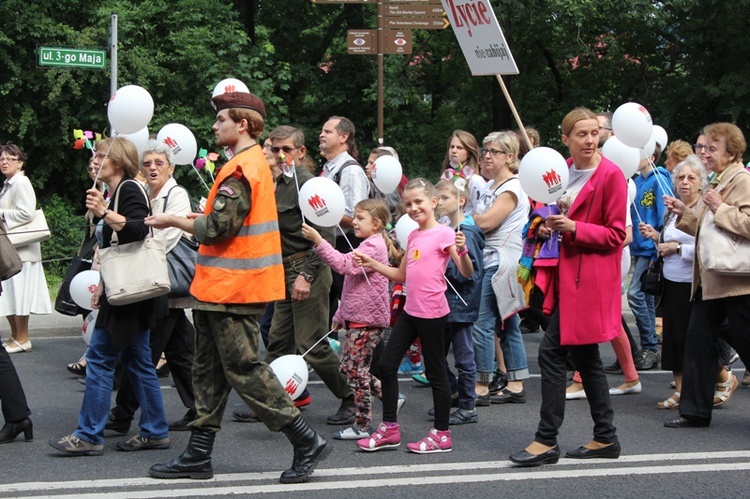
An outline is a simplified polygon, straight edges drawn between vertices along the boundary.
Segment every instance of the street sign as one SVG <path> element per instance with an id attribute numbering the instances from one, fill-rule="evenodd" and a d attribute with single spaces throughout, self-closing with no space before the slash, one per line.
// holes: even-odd
<path id="1" fill-rule="evenodd" d="M 450 26 L 450 24 L 447 18 L 439 17 L 416 17 L 412 18 L 396 17 L 384 17 L 384 28 L 411 29 L 445 29 Z"/>
<path id="2" fill-rule="evenodd" d="M 441 5 L 417 5 L 407 4 L 401 5 L 381 4 L 382 15 L 387 16 L 407 16 L 438 17 L 442 17 L 446 15 L 445 11 Z"/>
<path id="3" fill-rule="evenodd" d="M 426 5 L 424 4 L 433 5 L 441 5 L 441 0 L 381 0 L 390 4 L 415 4 Z"/>
<path id="4" fill-rule="evenodd" d="M 347 30 L 347 43 L 348 53 L 351 54 L 368 55 L 377 53 L 377 30 Z"/>
<path id="5" fill-rule="evenodd" d="M 376 3 L 378 0 L 312 0 L 313 3 L 322 4 L 357 4 L 372 3 Z"/>
<path id="6" fill-rule="evenodd" d="M 92 69 L 106 69 L 106 51 L 98 49 L 81 49 L 69 48 L 47 47 L 39 47 L 38 54 L 39 52 L 38 66 L 47 67 L 81 68 Z"/>
<path id="7" fill-rule="evenodd" d="M 518 69 L 500 27 L 491 4 L 489 0 L 442 0 L 445 11 L 471 71 L 472 75 L 486 75 L 519 74 Z"/>
<path id="8" fill-rule="evenodd" d="M 389 55 L 398 54 L 412 54 L 412 32 L 409 30 L 383 30 L 382 32 L 385 36 L 384 53 Z"/>

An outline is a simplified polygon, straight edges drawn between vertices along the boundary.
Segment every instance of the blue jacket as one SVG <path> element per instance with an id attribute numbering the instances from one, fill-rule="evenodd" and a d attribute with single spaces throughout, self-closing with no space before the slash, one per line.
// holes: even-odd
<path id="1" fill-rule="evenodd" d="M 673 188 L 669 172 L 663 168 L 657 167 L 649 172 L 645 178 L 639 174 L 634 181 L 637 189 L 636 197 L 631 207 L 631 212 L 633 227 L 633 240 L 630 245 L 631 255 L 645 257 L 656 258 L 656 244 L 651 240 L 641 235 L 638 226 L 641 221 L 650 225 L 658 231 L 662 230 L 666 208 L 662 199 L 665 194 L 669 195 Z M 668 185 L 670 190 L 665 190 Z"/>
<path id="2" fill-rule="evenodd" d="M 478 318 L 481 295 L 481 278 L 483 271 L 483 250 L 485 246 L 484 234 L 474 223 L 470 216 L 466 216 L 460 227 L 466 238 L 466 245 L 475 271 L 470 279 L 465 278 L 460 272 L 454 262 L 450 259 L 445 275 L 458 293 L 454 292 L 450 285 L 446 288 L 446 296 L 451 311 L 447 320 L 454 323 L 474 323 Z M 462 302 L 458 295 L 466 301 L 467 305 Z"/>

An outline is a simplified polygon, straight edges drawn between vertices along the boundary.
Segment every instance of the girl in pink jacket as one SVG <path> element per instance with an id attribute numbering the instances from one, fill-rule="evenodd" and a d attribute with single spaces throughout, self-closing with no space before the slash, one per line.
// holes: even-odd
<path id="1" fill-rule="evenodd" d="M 314 243 L 314 249 L 321 259 L 335 271 L 345 276 L 340 305 L 333 318 L 332 330 L 337 330 L 343 326 L 347 331 L 341 351 L 340 369 L 353 391 L 356 408 L 354 426 L 334 433 L 334 438 L 345 440 L 360 439 L 371 435 L 372 405 L 373 395 L 381 398 L 381 383 L 370 372 L 373 353 L 390 321 L 389 282 L 387 278 L 371 269 L 357 266 L 354 253 L 343 254 L 334 249 L 318 232 L 307 224 L 302 224 L 302 236 Z M 388 266 L 388 245 L 393 245 L 385 229 L 391 217 L 388 207 L 381 200 L 367 199 L 356 204 L 352 223 L 356 237 L 365 239 L 356 250 Z"/>

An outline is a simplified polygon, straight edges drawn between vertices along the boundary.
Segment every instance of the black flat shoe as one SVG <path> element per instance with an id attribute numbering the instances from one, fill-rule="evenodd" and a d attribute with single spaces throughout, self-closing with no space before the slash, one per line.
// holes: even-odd
<path id="1" fill-rule="evenodd" d="M 558 463 L 560 456 L 560 450 L 559 446 L 555 446 L 555 447 L 543 453 L 536 455 L 530 453 L 524 450 L 509 457 L 510 461 L 517 465 L 524 467 L 531 467 Z"/>
<path id="2" fill-rule="evenodd" d="M 13 442 L 19 434 L 23 432 L 25 441 L 29 441 L 33 440 L 33 425 L 30 419 L 27 418 L 17 423 L 5 423 L 5 424 L 0 431 L 0 444 L 3 444 Z"/>
<path id="3" fill-rule="evenodd" d="M 671 420 L 665 421 L 664 426 L 670 428 L 691 428 L 708 427 L 710 424 L 710 419 L 700 418 L 696 418 L 683 416 L 679 416 L 678 418 Z"/>
<path id="4" fill-rule="evenodd" d="M 600 449 L 589 449 L 582 446 L 575 450 L 566 452 L 566 457 L 574 459 L 584 459 L 603 458 L 616 459 L 620 457 L 621 449 L 619 442 L 616 442 L 611 445 Z"/>

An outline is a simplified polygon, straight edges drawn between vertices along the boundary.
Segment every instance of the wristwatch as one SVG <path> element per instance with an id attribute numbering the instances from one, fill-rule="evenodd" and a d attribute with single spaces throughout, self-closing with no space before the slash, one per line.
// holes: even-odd
<path id="1" fill-rule="evenodd" d="M 308 283 L 312 283 L 314 279 L 314 276 L 305 272 L 300 272 L 299 275 L 305 279 Z"/>
<path id="2" fill-rule="evenodd" d="M 681 255 L 682 244 L 681 243 L 677 243 L 676 250 L 679 255 Z"/>

